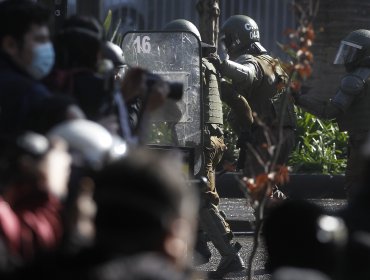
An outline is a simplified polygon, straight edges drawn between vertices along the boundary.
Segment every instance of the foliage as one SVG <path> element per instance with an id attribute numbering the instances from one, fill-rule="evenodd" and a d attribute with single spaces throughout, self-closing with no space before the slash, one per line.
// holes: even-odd
<path id="1" fill-rule="evenodd" d="M 293 172 L 308 173 L 339 174 L 343 173 L 345 166 L 345 160 L 347 135 L 339 131 L 336 123 L 330 120 L 321 120 L 299 108 L 296 108 L 297 116 L 297 132 L 298 136 L 296 149 L 292 153 L 289 163 Z M 307 17 L 299 21 L 301 25 L 295 30 L 290 29 L 285 32 L 291 40 L 289 44 L 280 46 L 290 57 L 292 61 L 283 63 L 285 69 L 290 75 L 291 79 L 290 90 L 294 93 L 300 91 L 303 82 L 311 76 L 312 72 L 313 55 L 309 48 L 312 44 L 315 38 L 315 34 L 312 22 Z M 295 6 L 301 16 L 305 16 L 305 13 L 301 6 Z"/>
<path id="2" fill-rule="evenodd" d="M 237 147 L 237 135 L 233 130 L 230 125 L 228 119 L 230 113 L 230 109 L 227 105 L 223 104 L 223 113 L 224 133 L 224 140 L 225 144 L 227 147 L 227 151 L 229 158 L 232 158 L 235 162 L 235 160 L 238 156 L 239 150 Z"/>
<path id="3" fill-rule="evenodd" d="M 306 173 L 339 174 L 343 173 L 346 165 L 346 149 L 347 135 L 339 131 L 336 123 L 331 120 L 326 121 L 321 120 L 310 114 L 296 107 L 298 122 L 298 128 L 297 132 L 298 136 L 296 149 L 292 153 L 289 163 L 293 172 Z M 291 60 L 287 62 L 282 62 L 284 68 L 290 76 L 290 89 L 293 94 L 301 91 L 302 83 L 310 77 L 312 73 L 312 65 L 314 61 L 314 57 L 310 49 L 315 39 L 315 33 L 313 27 L 313 20 L 318 10 L 319 1 L 310 0 L 306 7 L 296 4 L 294 6 L 299 25 L 297 29 L 289 29 L 284 33 L 289 37 L 290 42 L 284 45 L 279 43 L 278 44 Z"/>
<path id="4" fill-rule="evenodd" d="M 112 22 L 112 11 L 110 10 L 109 9 L 105 19 L 103 23 L 104 30 L 106 34 L 108 34 L 110 30 Z"/>
<path id="5" fill-rule="evenodd" d="M 156 123 L 151 123 L 151 128 L 149 129 L 148 142 L 153 144 L 170 145 L 171 145 L 176 142 L 176 134 L 175 130 L 174 123 L 164 122 L 158 122 Z"/>
<path id="6" fill-rule="evenodd" d="M 308 113 L 303 111 L 302 109 L 297 108 L 297 122 L 298 128 L 297 132 L 298 136 L 296 149 L 293 152 L 290 159 L 289 164 L 292 168 L 292 172 L 297 173 L 310 173 L 333 174 L 343 174 L 346 164 L 346 145 L 348 136 L 345 132 L 340 132 L 336 123 L 331 121 L 323 121 Z"/>
<path id="7" fill-rule="evenodd" d="M 108 10 L 106 17 L 103 23 L 104 30 L 106 35 L 111 35 L 111 38 L 108 40 L 119 46 L 121 45 L 123 37 L 123 35 L 118 33 L 121 23 L 121 19 L 119 19 L 114 29 L 113 30 L 112 22 L 112 18 L 113 18 L 111 10 Z"/>

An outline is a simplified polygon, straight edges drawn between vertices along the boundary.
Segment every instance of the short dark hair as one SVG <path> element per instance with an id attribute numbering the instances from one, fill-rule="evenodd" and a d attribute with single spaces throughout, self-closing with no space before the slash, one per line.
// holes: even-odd
<path id="1" fill-rule="evenodd" d="M 47 25 L 50 18 L 50 12 L 47 8 L 40 4 L 33 2 L 29 0 L 7 0 L 0 2 L 0 43 L 4 37 L 9 35 L 21 42 L 24 36 L 30 29 L 32 24 L 43 25 Z"/>

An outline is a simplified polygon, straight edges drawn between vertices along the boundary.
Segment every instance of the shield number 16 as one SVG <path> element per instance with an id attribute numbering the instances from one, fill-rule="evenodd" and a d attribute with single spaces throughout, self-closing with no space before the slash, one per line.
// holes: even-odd
<path id="1" fill-rule="evenodd" d="M 149 36 L 142 36 L 142 39 L 141 36 L 137 36 L 133 43 L 136 47 L 137 51 L 137 53 L 150 53 L 151 49 L 150 38 Z"/>

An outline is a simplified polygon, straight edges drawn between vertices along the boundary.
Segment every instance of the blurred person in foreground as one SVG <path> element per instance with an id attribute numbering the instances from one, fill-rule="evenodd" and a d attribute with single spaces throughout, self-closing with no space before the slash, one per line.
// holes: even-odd
<path id="1" fill-rule="evenodd" d="M 95 17 L 74 15 L 67 19 L 55 38 L 56 60 L 56 65 L 46 82 L 51 90 L 72 97 L 83 111 L 88 119 L 100 123 L 112 133 L 123 137 L 129 144 L 136 145 L 138 140 L 129 123 L 129 116 L 126 105 L 129 100 L 137 96 L 147 93 L 145 70 L 135 68 L 124 73 L 117 71 L 125 62 L 119 47 L 111 42 L 106 41 L 102 25 Z M 164 101 L 164 97 L 168 92 L 168 88 L 155 86 L 151 89 L 151 96 L 157 97 L 150 104 L 149 109 L 154 109 L 161 105 L 160 99 Z"/>
<path id="2" fill-rule="evenodd" d="M 175 280 L 196 279 L 191 268 L 191 259 L 195 235 L 199 199 L 196 191 L 193 186 L 188 184 L 182 171 L 182 162 L 179 154 L 160 155 L 155 151 L 144 148 L 138 148 L 129 152 L 124 156 L 105 164 L 92 176 L 84 195 L 80 196 L 79 202 L 81 207 L 75 225 L 80 225 L 80 233 L 93 241 L 87 246 L 71 254 L 60 253 L 50 257 L 42 259 L 33 265 L 26 268 L 16 275 L 20 279 L 25 276 L 35 275 L 39 279 L 86 279 L 97 280 L 120 279 L 135 280 L 140 279 Z M 89 213 L 82 214 L 90 207 Z M 84 228 L 90 229 L 84 232 Z"/>
<path id="3" fill-rule="evenodd" d="M 40 134 L 29 132 L 25 132 L 15 137 L 1 137 L 0 168 L 0 246 L 1 250 L 0 259 L 0 273 L 3 278 L 21 267 L 31 263 L 42 254 L 56 251 L 60 244 L 64 233 L 62 217 L 63 201 L 68 192 L 67 183 L 69 179 L 71 158 L 67 151 L 67 144 L 61 138 L 47 138 Z"/>
<path id="4" fill-rule="evenodd" d="M 111 42 L 106 42 L 103 52 L 103 57 L 108 60 L 112 61 L 114 67 L 112 72 L 119 91 L 120 98 L 117 98 L 118 103 L 124 103 L 124 107 L 128 110 L 122 110 L 121 119 L 126 122 L 129 129 L 127 134 L 131 135 L 131 142 L 138 144 L 145 144 L 147 128 L 147 122 L 150 118 L 150 114 L 163 105 L 169 96 L 170 92 L 169 82 L 163 79 L 159 76 L 155 74 L 155 80 L 153 73 L 143 68 L 130 66 L 126 63 L 122 49 L 117 45 Z"/>
<path id="5" fill-rule="evenodd" d="M 368 217 L 370 213 L 369 201 L 370 199 L 370 190 L 369 186 L 370 182 L 370 133 L 365 137 L 365 142 L 359 148 L 361 162 L 363 165 L 361 169 L 362 173 L 361 174 L 362 183 L 358 187 L 351 200 L 348 201 L 348 205 L 342 209 L 339 213 L 345 221 L 349 230 L 349 240 L 347 248 L 346 261 L 346 266 L 344 267 L 343 279 L 370 279 L 370 269 L 368 265 L 370 261 L 370 223 Z"/>
<path id="6" fill-rule="evenodd" d="M 186 182 L 182 169 L 181 155 L 173 151 L 167 155 L 163 155 L 148 149 L 143 148 L 130 152 L 126 157 L 107 166 L 97 177 L 95 197 L 98 209 L 96 220 L 96 244 L 102 250 L 104 255 L 109 257 L 106 262 L 99 265 L 94 271 L 97 279 L 114 279 L 114 273 L 122 279 L 192 279 L 190 268 L 196 230 L 199 198 L 194 186 Z"/>
<path id="7" fill-rule="evenodd" d="M 40 131 L 58 121 L 65 118 L 74 117 L 76 112 L 73 102 L 67 99 L 58 99 L 58 110 L 48 110 L 49 105 L 54 102 L 50 92 L 40 81 L 49 73 L 53 66 L 55 57 L 54 50 L 50 37 L 48 26 L 50 12 L 39 4 L 26 0 L 7 0 L 0 3 L 0 104 L 1 111 L 0 116 L 0 134 L 14 134 L 21 133 L 25 129 L 37 130 Z M 47 113 L 40 118 L 40 111 Z"/>
<path id="8" fill-rule="evenodd" d="M 104 31 L 100 22 L 93 17 L 73 15 L 66 19 L 62 27 L 55 36 L 54 41 L 56 55 L 55 59 L 56 63 L 50 75 L 46 77 L 45 82 L 49 89 L 55 93 L 71 97 L 83 111 L 87 119 L 94 121 L 103 123 L 112 133 L 118 133 L 119 126 L 115 111 L 112 93 L 112 81 L 107 73 L 98 73 L 99 64 L 102 62 L 102 50 L 104 47 Z"/>
<path id="9" fill-rule="evenodd" d="M 269 209 L 265 218 L 263 235 L 268 255 L 268 261 L 266 267 L 272 275 L 272 280 L 317 280 L 346 279 L 341 277 L 345 263 L 345 255 L 348 238 L 347 228 L 344 222 L 340 217 L 328 214 L 324 209 L 310 201 L 304 200 L 295 200 L 289 199 L 276 204 Z"/>

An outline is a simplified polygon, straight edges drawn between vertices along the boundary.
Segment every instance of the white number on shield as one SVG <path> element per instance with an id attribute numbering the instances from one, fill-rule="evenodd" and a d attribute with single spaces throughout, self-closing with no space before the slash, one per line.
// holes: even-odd
<path id="1" fill-rule="evenodd" d="M 150 41 L 150 37 L 148 36 L 143 36 L 142 40 L 141 37 L 142 36 L 137 36 L 135 40 L 134 41 L 134 45 L 136 45 L 137 52 L 139 53 L 143 52 L 144 53 L 150 53 L 151 49 Z"/>

